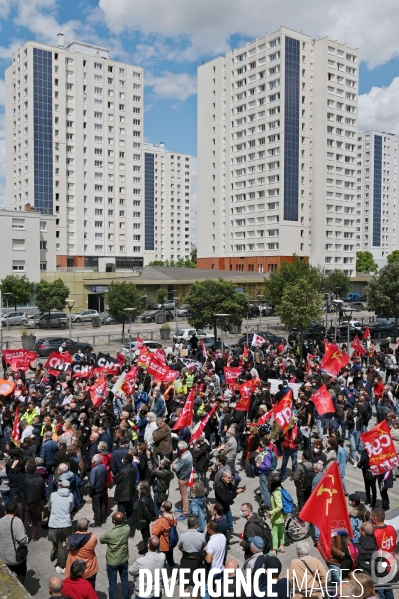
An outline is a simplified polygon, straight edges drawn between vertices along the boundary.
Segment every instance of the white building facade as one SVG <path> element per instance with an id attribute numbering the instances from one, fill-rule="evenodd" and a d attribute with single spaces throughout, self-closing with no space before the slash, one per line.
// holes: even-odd
<path id="1" fill-rule="evenodd" d="M 143 68 L 110 60 L 108 49 L 74 41 L 64 47 L 62 35 L 57 47 L 29 41 L 12 55 L 12 64 L 6 71 L 6 145 L 7 149 L 6 186 L 6 207 L 18 210 L 28 201 L 41 213 L 56 215 L 56 250 L 58 267 L 96 267 L 100 270 L 119 268 L 141 268 L 145 262 L 154 258 L 154 253 L 145 250 L 144 232 L 145 222 L 143 172 Z"/>
<path id="2" fill-rule="evenodd" d="M 331 225 L 329 211 L 345 214 L 344 206 L 355 207 L 355 190 L 351 199 L 346 198 L 344 190 L 353 188 L 355 176 L 345 171 L 346 155 L 355 160 L 357 116 L 357 52 L 327 39 L 313 41 L 309 36 L 283 28 L 200 66 L 198 72 L 198 202 L 197 227 L 198 267 L 265 272 L 276 270 L 283 259 L 290 259 L 294 253 L 326 269 L 341 268 L 353 274 L 355 252 L 354 244 L 333 243 L 332 248 L 325 241 L 332 231 L 334 237 L 344 239 L 345 219 L 338 219 Z M 346 122 L 346 105 L 350 106 L 350 121 Z"/>
<path id="3" fill-rule="evenodd" d="M 0 281 L 6 276 L 12 274 L 21 276 L 26 275 L 31 282 L 38 283 L 42 272 L 49 271 L 54 272 L 56 268 L 56 239 L 55 235 L 56 227 L 56 217 L 49 214 L 43 214 L 32 211 L 26 211 L 23 207 L 22 211 L 8 210 L 0 210 L 0 228 L 8 234 L 2 236 L 1 245 Z"/>
<path id="4" fill-rule="evenodd" d="M 372 253 L 375 261 L 381 269 L 387 262 L 387 255 L 399 247 L 398 231 L 396 226 L 397 206 L 397 158 L 399 146 L 399 138 L 393 134 L 373 131 L 366 131 L 357 135 L 357 199 L 359 210 L 356 232 L 356 251 L 368 251 Z"/>
<path id="5" fill-rule="evenodd" d="M 158 144 L 143 143 L 144 183 L 145 239 L 145 250 L 149 252 L 155 252 L 154 260 L 170 260 L 189 259 L 191 247 L 190 242 L 191 212 L 191 156 L 166 150 L 162 142 Z"/>

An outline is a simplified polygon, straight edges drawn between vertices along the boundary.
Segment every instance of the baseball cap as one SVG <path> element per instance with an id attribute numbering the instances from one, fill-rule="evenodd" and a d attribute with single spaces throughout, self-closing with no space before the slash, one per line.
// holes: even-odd
<path id="1" fill-rule="evenodd" d="M 264 546 L 264 540 L 259 536 L 256 536 L 249 538 L 248 541 L 253 544 L 253 545 L 259 549 L 262 549 Z"/>

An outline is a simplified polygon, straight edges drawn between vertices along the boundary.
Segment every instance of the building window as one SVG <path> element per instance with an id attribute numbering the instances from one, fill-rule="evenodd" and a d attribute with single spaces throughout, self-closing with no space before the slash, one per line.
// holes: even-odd
<path id="1" fill-rule="evenodd" d="M 25 261 L 21 261 L 13 260 L 12 265 L 12 270 L 15 272 L 20 272 L 25 271 Z"/>
<path id="2" fill-rule="evenodd" d="M 23 239 L 13 239 L 12 242 L 12 249 L 15 250 L 25 250 L 25 240 Z"/>
<path id="3" fill-rule="evenodd" d="M 154 155 L 150 153 L 145 153 L 145 250 L 154 250 L 155 246 L 154 245 Z"/>
<path id="4" fill-rule="evenodd" d="M 47 262 L 40 262 L 40 271 L 47 271 Z"/>
<path id="5" fill-rule="evenodd" d="M 285 130 L 284 143 L 284 220 L 294 221 L 298 221 L 298 190 L 299 168 L 299 115 L 300 93 L 300 41 L 289 37 L 285 37 L 285 98 L 284 113 Z"/>
<path id="6" fill-rule="evenodd" d="M 381 244 L 381 194 L 382 172 L 382 136 L 376 135 L 374 137 L 374 170 L 373 193 L 373 234 L 372 245 L 378 248 Z"/>
<path id="7" fill-rule="evenodd" d="M 13 218 L 12 221 L 12 229 L 25 229 L 25 219 Z"/>

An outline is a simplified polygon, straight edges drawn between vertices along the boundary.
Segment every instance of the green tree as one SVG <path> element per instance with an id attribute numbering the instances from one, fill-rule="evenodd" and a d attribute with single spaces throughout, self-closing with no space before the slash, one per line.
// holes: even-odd
<path id="1" fill-rule="evenodd" d="M 183 268 L 181 267 L 192 268 L 196 268 L 196 262 L 188 259 L 180 258 L 176 261 L 172 259 L 164 261 L 160 260 L 155 260 L 150 262 L 148 266 L 155 266 L 174 267 Z"/>
<path id="2" fill-rule="evenodd" d="M 67 299 L 70 293 L 69 287 L 59 278 L 51 282 L 44 280 L 37 284 L 36 289 L 36 304 L 40 312 L 44 313 L 46 312 L 50 313 L 53 310 L 62 311 L 65 307 Z"/>
<path id="3" fill-rule="evenodd" d="M 164 261 L 160 260 L 155 260 L 148 263 L 149 266 L 165 266 L 165 265 Z"/>
<path id="4" fill-rule="evenodd" d="M 389 264 L 390 263 L 399 262 L 399 250 L 394 250 L 392 253 L 387 256 L 387 260 Z"/>
<path id="5" fill-rule="evenodd" d="M 350 291 L 350 278 L 347 273 L 337 269 L 335 269 L 328 274 L 325 278 L 322 284 L 324 289 L 330 293 L 334 293 L 336 297 L 344 298 Z"/>
<path id="6" fill-rule="evenodd" d="M 28 304 L 32 293 L 32 284 L 26 276 L 8 275 L 1 281 L 1 290 L 3 294 L 8 293 L 12 293 L 9 297 L 9 304 L 14 305 L 15 311 L 18 305 Z"/>
<path id="7" fill-rule="evenodd" d="M 157 296 L 157 303 L 162 304 L 164 304 L 166 300 L 167 295 L 167 291 L 165 289 L 161 288 L 160 287 L 157 291 L 156 298 Z"/>
<path id="8" fill-rule="evenodd" d="M 387 318 L 395 318 L 395 334 L 397 334 L 398 321 L 399 315 L 399 262 L 391 262 L 381 269 L 377 275 L 370 281 L 367 287 L 368 305 L 368 309 Z"/>
<path id="9" fill-rule="evenodd" d="M 190 259 L 192 262 L 196 264 L 197 260 L 197 248 L 193 248 L 190 253 Z"/>
<path id="10" fill-rule="evenodd" d="M 316 291 L 311 280 L 304 277 L 299 279 L 293 284 L 285 287 L 283 294 L 276 309 L 276 314 L 280 316 L 282 322 L 290 329 L 296 325 L 301 335 L 301 352 L 303 343 L 303 331 L 309 327 L 312 321 L 317 321 L 322 314 L 323 298 L 320 292 Z"/>
<path id="11" fill-rule="evenodd" d="M 224 330 L 231 324 L 240 326 L 243 318 L 247 313 L 249 308 L 249 303 L 247 295 L 236 292 L 236 284 L 219 278 L 218 280 L 212 280 L 208 279 L 194 283 L 191 287 L 185 299 L 185 303 L 189 303 L 189 313 L 188 320 L 191 326 L 198 328 L 209 328 L 214 329 L 215 341 L 217 337 L 217 326 L 222 326 Z M 214 314 L 229 314 L 229 317 L 224 320 Z"/>
<path id="12" fill-rule="evenodd" d="M 360 251 L 356 253 L 356 271 L 366 273 L 376 273 L 378 269 L 378 265 L 375 262 L 372 253 L 368 251 Z"/>
<path id="13" fill-rule="evenodd" d="M 142 311 L 142 297 L 144 292 L 141 290 L 139 291 L 135 283 L 122 281 L 124 282 L 114 282 L 110 284 L 106 300 L 108 308 L 108 313 L 113 317 L 115 321 L 123 323 L 122 332 L 122 337 L 124 337 L 124 332 L 125 322 L 129 322 L 129 318 L 125 308 L 136 308 L 132 315 L 132 321 L 134 321 L 138 315 L 140 315 Z"/>
<path id="14" fill-rule="evenodd" d="M 300 279 L 306 279 L 316 291 L 321 290 L 321 274 L 317 268 L 312 266 L 307 262 L 301 259 L 295 253 L 291 262 L 283 261 L 278 270 L 272 272 L 267 280 L 265 280 L 264 291 L 265 297 L 273 307 L 277 307 L 287 286 L 289 287 L 293 285 Z"/>

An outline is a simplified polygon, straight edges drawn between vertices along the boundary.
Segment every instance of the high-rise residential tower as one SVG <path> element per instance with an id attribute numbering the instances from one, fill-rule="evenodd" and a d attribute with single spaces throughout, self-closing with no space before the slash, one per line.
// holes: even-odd
<path id="1" fill-rule="evenodd" d="M 197 238 L 199 267 L 231 270 L 268 271 L 276 269 L 284 258 L 290 259 L 294 253 L 329 271 L 338 267 L 352 274 L 355 266 L 355 250 L 353 236 L 355 229 L 355 172 L 357 117 L 358 52 L 326 38 L 314 41 L 307 35 L 283 28 L 200 66 L 198 72 L 198 195 Z"/>
<path id="2" fill-rule="evenodd" d="M 356 251 L 371 251 L 376 262 L 380 268 L 387 263 L 387 255 L 399 247 L 399 232 L 396 221 L 397 211 L 397 159 L 399 147 L 399 138 L 393 134 L 383 132 L 367 131 L 357 135 L 357 209 L 356 232 Z"/>
<path id="3" fill-rule="evenodd" d="M 145 235 L 151 233 L 145 229 L 143 139 L 143 68 L 111 60 L 108 49 L 74 40 L 65 46 L 60 34 L 58 47 L 28 41 L 12 55 L 12 63 L 6 71 L 6 207 L 21 210 L 28 202 L 40 213 L 56 215 L 56 250 L 58 267 L 93 267 L 103 271 L 118 268 L 139 268 L 155 257 L 155 251 L 146 249 Z"/>

